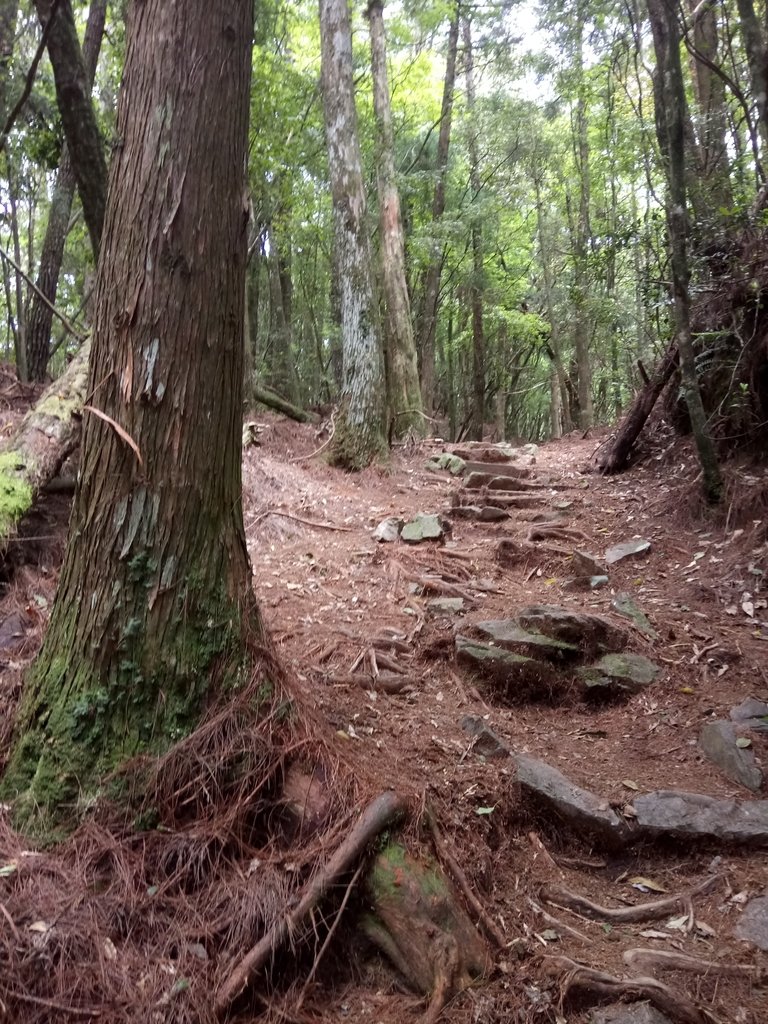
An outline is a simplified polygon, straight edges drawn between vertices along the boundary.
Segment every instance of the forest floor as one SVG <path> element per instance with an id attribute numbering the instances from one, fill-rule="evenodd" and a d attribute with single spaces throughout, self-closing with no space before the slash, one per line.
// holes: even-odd
<path id="1" fill-rule="evenodd" d="M 559 985 L 547 982 L 541 966 L 547 956 L 570 958 L 618 977 L 627 976 L 622 953 L 638 947 L 685 954 L 716 963 L 768 969 L 768 954 L 735 936 L 734 929 L 749 900 L 768 893 L 768 862 L 763 852 L 703 842 L 673 841 L 612 850 L 567 825 L 553 809 L 524 800 L 510 757 L 485 755 L 463 719 L 481 720 L 510 751 L 543 760 L 631 820 L 633 799 L 645 792 L 675 789 L 740 800 L 761 798 L 729 780 L 701 753 L 699 729 L 748 698 L 768 699 L 766 468 L 744 465 L 730 470 L 729 502 L 717 515 L 708 515 L 696 496 L 694 455 L 689 445 L 661 432 L 646 447 L 643 462 L 619 477 L 605 478 L 588 471 L 592 456 L 608 435 L 566 438 L 522 450 L 521 459 L 544 485 L 528 507 L 496 522 L 477 522 L 453 515 L 460 479 L 424 468 L 429 456 L 463 446 L 430 441 L 396 449 L 389 467 L 347 476 L 324 463 L 316 429 L 258 413 L 259 443 L 244 454 L 245 527 L 258 598 L 276 646 L 301 699 L 375 773 L 381 765 L 381 784 L 424 794 L 476 895 L 507 940 L 487 980 L 453 998 L 440 1019 L 457 1023 L 506 1021 L 588 1022 L 592 1000 L 559 1002 Z M 504 691 L 455 662 L 455 636 L 482 620 L 510 618 L 531 604 L 598 613 L 630 632 L 632 650 L 650 657 L 662 670 L 652 685 L 623 701 L 584 700 L 574 691 L 522 695 Z M 68 495 L 45 495 L 9 552 L 17 570 L 0 598 L 0 714 L 7 722 L 18 697 L 24 668 L 35 655 L 51 606 L 65 540 Z M 421 1019 L 425 1007 L 367 946 L 350 956 L 351 928 L 339 936 L 297 1014 L 284 1019 L 396 1022 Z M 724 1022 L 762 1024 L 768 1019 L 768 990 L 750 980 L 713 971 L 665 973 L 663 979 Z M 714 869 L 718 885 L 694 899 L 692 917 L 672 911 L 652 923 L 605 923 L 539 903 L 538 892 L 554 884 L 605 906 L 618 908 L 690 892 Z M 608 584 L 597 589 L 569 589 L 570 549 L 601 555 L 608 546 L 639 537 L 650 541 L 650 551 L 610 567 Z M 439 513 L 452 524 L 444 542 L 379 543 L 372 532 L 387 516 L 407 520 L 419 513 Z M 375 687 L 377 636 L 398 639 L 394 659 L 407 684 L 391 694 Z M 617 614 L 611 603 L 618 593 L 627 593 L 648 616 L 654 639 Z M 501 540 L 522 544 L 525 557 L 509 566 L 497 558 Z M 751 748 L 768 772 L 768 743 L 756 733 Z M 1 428 L 7 432 L 23 402 L 7 402 Z M 464 597 L 459 611 L 429 604 L 445 596 Z M 536 526 L 556 519 L 556 534 L 537 540 Z"/>

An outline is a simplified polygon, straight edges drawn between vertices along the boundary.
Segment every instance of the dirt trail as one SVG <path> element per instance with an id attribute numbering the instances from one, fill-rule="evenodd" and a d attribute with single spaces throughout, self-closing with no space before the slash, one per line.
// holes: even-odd
<path id="1" fill-rule="evenodd" d="M 456 998 L 442 1019 L 456 1021 L 588 1021 L 589 1011 L 556 1010 L 556 995 L 544 987 L 539 956 L 566 955 L 621 976 L 626 948 L 651 945 L 713 960 L 766 966 L 766 955 L 736 939 L 732 931 L 747 900 L 768 889 L 768 865 L 762 854 L 670 844 L 611 855 L 565 828 L 556 818 L 522 806 L 513 761 L 481 756 L 461 722 L 467 715 L 483 719 L 513 751 L 543 759 L 618 809 L 628 808 L 636 794 L 661 789 L 685 789 L 748 800 L 753 794 L 729 781 L 702 755 L 696 739 L 707 718 L 727 718 L 731 708 L 748 697 L 767 699 L 768 611 L 765 607 L 766 532 L 762 518 L 742 514 L 750 488 L 762 493 L 765 472 L 741 472 L 740 502 L 725 525 L 694 518 L 689 481 L 695 476 L 694 456 L 680 444 L 623 476 L 607 479 L 583 472 L 599 441 L 568 438 L 541 446 L 529 458 L 531 472 L 558 487 L 537 490 L 538 503 L 497 522 L 474 522 L 451 513 L 460 480 L 424 469 L 426 459 L 444 447 L 432 442 L 396 453 L 391 468 L 347 476 L 329 469 L 320 457 L 304 460 L 320 443 L 313 429 L 262 416 L 261 446 L 249 448 L 244 457 L 245 522 L 255 588 L 281 657 L 300 683 L 305 701 L 386 781 L 421 789 L 440 814 L 444 831 L 477 894 L 510 941 L 489 984 Z M 631 626 L 632 648 L 663 668 L 654 685 L 623 703 L 501 703 L 489 685 L 455 664 L 454 636 L 479 620 L 510 618 L 525 606 L 544 604 L 600 613 L 627 627 L 610 606 L 617 592 L 627 592 L 644 611 L 659 638 L 651 639 Z M 17 698 L 22 670 L 33 656 L 52 600 L 66 522 L 66 501 L 57 496 L 43 505 L 26 534 L 42 541 L 21 540 L 13 557 L 23 565 L 0 602 L 0 627 L 21 615 L 12 653 L 4 653 L 2 696 L 7 710 Z M 547 923 L 531 903 L 542 884 L 553 883 L 612 907 L 641 902 L 661 892 L 678 895 L 700 882 L 716 856 L 723 884 L 695 900 L 698 927 L 592 923 L 555 909 L 551 914 L 587 935 L 585 943 Z M 315 1018 L 381 1021 L 419 1019 L 415 998 L 392 989 L 391 976 L 375 958 L 347 958 L 343 952 L 306 1000 Z M 768 1018 L 767 992 L 739 979 L 681 977 L 683 985 L 725 1020 L 760 1024 Z M 601 556 L 607 547 L 635 537 L 651 541 L 650 552 L 611 567 L 609 585 L 593 590 L 569 590 L 570 560 L 549 549 L 576 547 Z M 378 544 L 371 532 L 387 516 L 407 519 L 418 513 L 442 513 L 452 524 L 446 544 Z M 389 630 L 396 641 L 390 655 L 408 682 L 397 694 L 359 685 L 359 675 L 371 670 L 371 639 Z M 496 559 L 500 540 L 526 540 L 537 518 L 553 521 L 572 533 L 531 543 L 523 561 L 507 567 Z M 432 614 L 422 584 L 448 583 L 443 596 L 466 596 L 463 612 Z M 644 896 L 630 881 L 638 875 L 651 882 Z M 757 736 L 754 751 L 768 767 L 768 751 Z M 386 654 L 376 666 L 387 671 Z"/>

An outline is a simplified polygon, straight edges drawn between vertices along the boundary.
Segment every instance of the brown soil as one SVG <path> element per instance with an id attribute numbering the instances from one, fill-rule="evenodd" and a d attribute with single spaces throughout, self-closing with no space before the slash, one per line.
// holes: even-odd
<path id="1" fill-rule="evenodd" d="M 601 440 L 576 435 L 538 447 L 532 470 L 566 488 L 541 491 L 541 507 L 516 512 L 499 524 L 451 518 L 451 498 L 460 482 L 424 469 L 425 458 L 444 449 L 437 441 L 397 450 L 390 468 L 348 476 L 327 467 L 321 455 L 304 460 L 323 443 L 315 429 L 260 414 L 261 446 L 248 448 L 244 458 L 245 524 L 256 590 L 280 655 L 306 707 L 331 725 L 337 740 L 381 785 L 420 791 L 436 810 L 445 836 L 479 898 L 509 941 L 487 982 L 456 997 L 440 1019 L 458 1022 L 545 1021 L 587 1022 L 587 1004 L 559 1003 L 559 985 L 546 977 L 546 957 L 564 955 L 618 976 L 626 975 L 621 953 L 636 946 L 678 950 L 703 959 L 768 967 L 768 957 L 734 938 L 732 930 L 747 898 L 768 890 L 768 866 L 763 853 L 670 844 L 612 856 L 521 801 L 510 761 L 479 757 L 460 721 L 466 715 L 482 716 L 513 750 L 544 759 L 615 807 L 627 807 L 637 792 L 676 788 L 740 799 L 752 798 L 703 758 L 696 743 L 701 724 L 710 717 L 721 718 L 746 697 L 768 698 L 765 506 L 768 480 L 764 467 L 731 468 L 727 510 L 710 517 L 696 498 L 694 454 L 686 443 L 651 445 L 642 464 L 622 476 L 607 479 L 585 472 Z M 510 617 L 526 604 L 555 604 L 602 613 L 626 626 L 609 608 L 616 591 L 630 592 L 661 636 L 654 642 L 633 630 L 633 648 L 661 664 L 664 673 L 647 693 L 622 704 L 500 704 L 487 684 L 455 666 L 453 636 L 475 620 Z M 66 528 L 67 498 L 45 497 L 10 552 L 16 571 L 0 602 L 0 626 L 17 616 L 16 640 L 0 652 L 2 716 L 5 739 L 25 667 L 34 656 L 51 607 Z M 275 1019 L 393 1022 L 421 1019 L 425 1004 L 404 990 L 380 958 L 357 942 L 351 925 L 339 931 L 299 1010 L 284 991 L 272 1000 Z M 544 884 L 558 884 L 607 906 L 623 906 L 659 897 L 639 892 L 630 880 L 641 875 L 669 894 L 683 893 L 703 879 L 714 857 L 723 881 L 709 894 L 694 899 L 697 928 L 665 929 L 666 921 L 609 927 L 548 907 L 549 913 L 589 937 L 583 943 L 543 921 L 529 902 Z M 706 1005 L 718 1020 L 760 1024 L 768 1018 L 767 990 L 737 979 L 668 973 L 663 980 Z M 651 540 L 651 553 L 612 568 L 609 587 L 583 593 L 566 589 L 568 561 L 548 547 L 577 547 L 601 555 L 607 546 L 636 536 Z M 520 564 L 506 569 L 494 557 L 500 539 L 524 539 L 535 517 L 563 498 L 573 504 L 559 524 L 586 536 L 575 541 L 545 540 Z M 418 512 L 443 512 L 453 525 L 446 544 L 378 544 L 372 529 L 388 515 L 406 519 Z M 350 678 L 371 671 L 370 640 L 390 629 L 403 647 L 392 655 L 407 675 L 408 687 L 392 695 Z M 427 576 L 447 578 L 474 601 L 461 616 L 430 615 L 418 586 Z M 768 751 L 755 741 L 756 752 L 768 770 Z M 49 1008 L 47 1020 L 76 1019 Z"/>

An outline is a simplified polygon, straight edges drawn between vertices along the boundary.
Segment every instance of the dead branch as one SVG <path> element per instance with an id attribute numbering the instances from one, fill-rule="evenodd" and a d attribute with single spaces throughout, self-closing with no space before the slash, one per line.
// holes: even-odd
<path id="1" fill-rule="evenodd" d="M 235 998 L 246 989 L 252 977 L 262 969 L 268 960 L 289 935 L 297 933 L 310 912 L 363 854 L 368 844 L 385 828 L 408 810 L 408 799 L 390 790 L 381 794 L 367 806 L 347 837 L 338 847 L 325 865 L 316 872 L 293 909 L 288 910 L 248 952 L 230 973 L 216 996 L 215 1011 L 220 1016 L 224 1015 Z"/>
<path id="2" fill-rule="evenodd" d="M 592 944 L 592 940 L 585 934 L 566 924 L 546 911 L 532 898 L 528 896 L 527 901 L 536 914 L 540 916 L 544 922 L 561 933 L 566 934 L 585 944 Z"/>
<path id="3" fill-rule="evenodd" d="M 711 1024 L 711 1017 L 690 1000 L 653 978 L 620 979 L 606 973 L 595 970 L 563 956 L 544 957 L 545 967 L 549 973 L 563 972 L 564 976 L 561 983 L 561 995 L 564 1000 L 574 988 L 595 996 L 595 1002 L 604 998 L 628 998 L 632 1000 L 648 1000 L 662 1012 L 674 1019 L 677 1024 Z"/>
<path id="4" fill-rule="evenodd" d="M 653 973 L 657 971 L 683 971 L 696 974 L 731 977 L 763 978 L 759 967 L 753 965 L 725 964 L 689 956 L 678 952 L 657 950 L 642 948 L 635 948 L 624 951 L 623 957 L 629 969 Z"/>
<path id="5" fill-rule="evenodd" d="M 713 875 L 687 893 L 649 902 L 637 906 L 617 908 L 609 908 L 599 905 L 560 886 L 544 886 L 538 894 L 542 902 L 578 912 L 589 919 L 627 923 L 640 922 L 660 919 L 677 909 L 687 907 L 693 897 L 710 891 L 719 880 L 719 876 Z"/>

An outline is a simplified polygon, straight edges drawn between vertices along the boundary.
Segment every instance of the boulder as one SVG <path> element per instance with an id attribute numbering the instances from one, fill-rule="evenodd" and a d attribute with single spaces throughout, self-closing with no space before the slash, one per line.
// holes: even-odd
<path id="1" fill-rule="evenodd" d="M 699 745 L 706 757 L 716 765 L 727 778 L 754 792 L 761 790 L 763 778 L 762 773 L 755 763 L 755 756 L 752 750 L 738 746 L 736 729 L 732 723 L 724 720 L 705 722 L 702 726 L 699 738 Z"/>
<path id="2" fill-rule="evenodd" d="M 629 653 L 613 653 L 605 655 L 595 664 L 579 668 L 578 673 L 585 685 L 587 692 L 594 694 L 599 692 L 607 694 L 630 694 L 640 692 L 654 681 L 659 671 L 658 666 L 642 655 Z"/>
<path id="3" fill-rule="evenodd" d="M 569 655 L 574 656 L 580 652 L 576 645 L 552 637 L 538 631 L 531 631 L 525 628 L 515 619 L 481 621 L 475 624 L 474 629 L 483 637 L 506 649 L 520 653 L 541 655 L 550 659 L 559 660 Z"/>
<path id="4" fill-rule="evenodd" d="M 768 845 L 768 801 L 738 801 L 730 799 L 721 799 L 701 794 L 671 790 L 654 792 L 636 797 L 633 802 L 638 830 L 649 838 L 664 836 L 679 839 L 697 838 L 757 846 Z"/>
<path id="5" fill-rule="evenodd" d="M 747 728 L 762 732 L 768 732 L 768 703 L 754 698 L 748 698 L 729 712 L 731 720 Z"/>
<path id="6" fill-rule="evenodd" d="M 458 662 L 470 667 L 496 684 L 508 700 L 538 698 L 552 698 L 556 690 L 564 688 L 567 683 L 552 666 L 523 655 L 478 642 L 463 636 L 456 636 L 456 650 Z"/>
<path id="7" fill-rule="evenodd" d="M 628 642 L 628 637 L 624 630 L 602 617 L 591 613 L 576 612 L 555 606 L 540 605 L 525 608 L 517 615 L 518 623 L 527 630 L 536 631 L 557 640 L 576 647 L 588 658 L 597 654 L 622 650 Z"/>

